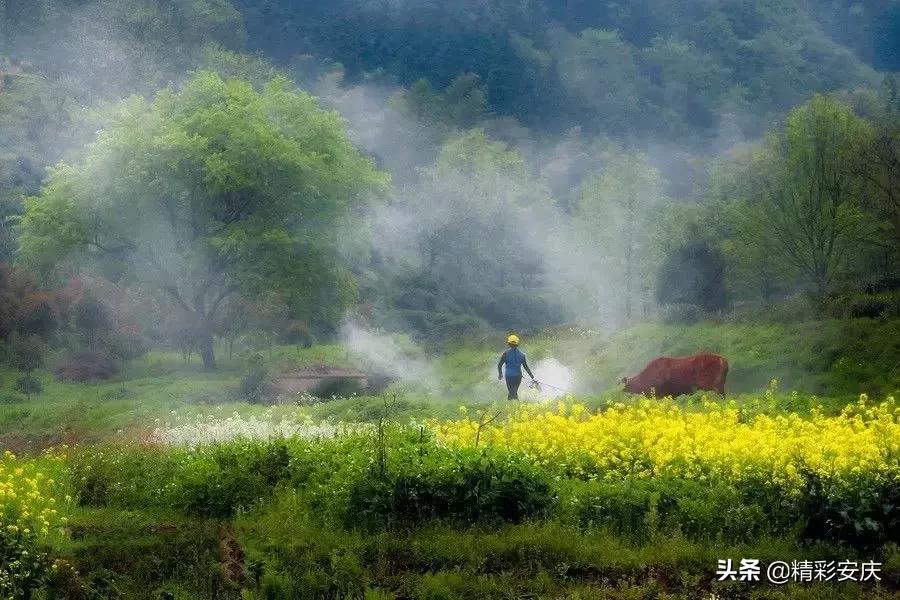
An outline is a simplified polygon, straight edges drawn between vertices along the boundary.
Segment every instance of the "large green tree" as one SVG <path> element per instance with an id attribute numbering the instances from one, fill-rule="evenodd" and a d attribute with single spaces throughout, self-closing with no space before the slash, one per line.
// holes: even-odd
<path id="1" fill-rule="evenodd" d="M 821 94 L 791 113 L 784 128 L 771 134 L 766 146 L 753 160 L 749 167 L 759 173 L 748 192 L 739 238 L 745 243 L 757 246 L 761 255 L 775 258 L 790 267 L 817 296 L 821 297 L 836 278 L 847 270 L 855 255 L 872 242 L 876 231 L 872 219 L 863 209 L 864 179 L 859 174 L 858 164 L 865 148 L 871 143 L 873 132 L 869 124 L 853 114 L 849 107 Z"/>
<path id="2" fill-rule="evenodd" d="M 379 220 L 377 250 L 390 276 L 378 278 L 388 286 L 379 293 L 390 299 L 391 316 L 405 326 L 433 335 L 451 319 L 461 326 L 474 326 L 477 319 L 504 328 L 524 328 L 558 322 L 561 310 L 550 297 L 546 271 L 548 242 L 556 226 L 551 198 L 546 189 L 530 172 L 523 156 L 504 143 L 491 139 L 479 128 L 452 136 L 441 148 L 434 165 L 420 171 L 420 180 L 400 193 L 387 218 Z"/>
<path id="3" fill-rule="evenodd" d="M 275 79 L 259 92 L 241 80 L 225 80 L 210 72 L 199 72 L 178 91 L 164 90 L 150 103 L 136 97 L 124 102 L 78 163 L 57 165 L 38 196 L 28 199 L 19 229 L 21 258 L 38 271 L 90 265 L 119 280 L 149 286 L 165 294 L 194 327 L 205 366 L 214 369 L 213 338 L 217 316 L 224 302 L 239 290 L 246 294 L 279 291 L 299 303 L 340 305 L 347 300 L 348 283 L 335 250 L 337 225 L 370 193 L 380 191 L 388 181 L 350 142 L 338 114 L 321 109 L 314 98 L 293 88 L 287 80 Z"/>

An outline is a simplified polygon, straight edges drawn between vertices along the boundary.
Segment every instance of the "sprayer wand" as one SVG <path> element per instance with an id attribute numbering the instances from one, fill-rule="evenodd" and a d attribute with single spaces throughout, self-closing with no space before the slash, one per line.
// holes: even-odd
<path id="1" fill-rule="evenodd" d="M 568 391 L 564 389 L 554 385 L 535 379 L 528 383 L 528 388 L 534 388 L 541 392 L 541 386 L 549 387 L 563 393 L 568 393 Z"/>

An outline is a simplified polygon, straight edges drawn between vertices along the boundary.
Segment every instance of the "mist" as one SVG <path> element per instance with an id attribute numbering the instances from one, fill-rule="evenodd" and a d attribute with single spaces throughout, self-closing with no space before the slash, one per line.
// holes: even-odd
<path id="1" fill-rule="evenodd" d="M 438 376 L 438 369 L 427 357 L 426 353 L 418 346 L 409 340 L 401 345 L 396 336 L 371 331 L 351 322 L 346 322 L 341 330 L 341 340 L 346 346 L 351 357 L 362 367 L 376 374 L 389 376 L 417 389 L 423 389 L 434 395 L 440 395 L 443 388 L 442 383 Z"/>
<path id="2" fill-rule="evenodd" d="M 669 31 L 641 31 L 636 20 L 607 12 L 575 18 L 548 4 L 547 13 L 522 9 L 515 18 L 540 24 L 498 38 L 497 54 L 520 68 L 531 87 L 500 79 L 466 56 L 448 58 L 440 73 L 423 72 L 418 62 L 367 70 L 365 60 L 346 60 L 359 39 L 343 47 L 318 38 L 327 28 L 279 45 L 285 54 L 239 54 L 253 48 L 266 52 L 252 8 L 240 4 L 243 14 L 223 4 L 203 19 L 188 12 L 136 20 L 109 2 L 87 3 L 57 11 L 28 38 L 8 34 L 2 47 L 28 70 L 40 70 L 67 95 L 80 125 L 48 122 L 41 159 L 49 165 L 68 152 L 75 154 L 108 122 L 116 100 L 133 93 L 149 98 L 166 85 L 175 89 L 194 71 L 208 69 L 261 86 L 281 73 L 345 119 L 350 139 L 393 180 L 386 195 L 359 208 L 336 235 L 341 259 L 356 279 L 358 299 L 337 322 L 355 323 L 354 327 L 323 326 L 371 361 L 378 331 L 405 334 L 426 347 L 432 340 L 457 338 L 471 333 L 536 332 L 572 323 L 605 337 L 632 324 L 664 317 L 655 289 L 662 264 L 694 235 L 714 240 L 730 227 L 709 214 L 712 168 L 738 148 L 762 149 L 765 133 L 779 126 L 786 109 L 808 99 L 813 92 L 877 83 L 877 73 L 847 53 L 801 13 L 791 14 L 804 26 L 784 26 L 793 35 L 798 31 L 821 54 L 814 58 L 791 46 L 797 57 L 829 71 L 827 78 L 792 80 L 787 66 L 764 60 L 765 70 L 755 74 L 733 66 L 732 48 L 716 49 L 674 18 Z M 453 34 L 481 36 L 491 28 L 503 28 L 503 10 L 466 5 L 444 10 L 450 19 L 438 26 L 431 13 L 422 22 L 449 35 L 438 60 L 455 47 Z M 178 236 L 161 217 L 157 226 L 142 231 L 138 242 L 162 263 L 186 261 L 171 250 Z M 373 22 L 375 39 L 385 34 L 379 27 L 404 27 L 423 6 L 399 1 Z M 429 365 L 396 356 L 403 367 L 390 372 L 402 380 L 435 378 Z M 167 44 L 165 18 L 198 22 L 179 43 Z M 803 288 L 799 277 L 789 274 L 781 284 L 787 295 Z M 748 90 L 760 81 L 789 81 L 753 96 Z M 643 212 L 637 222 L 627 213 L 626 200 Z M 377 6 L 358 3 L 362 14 L 377 15 Z M 700 222 L 683 225 L 683 215 L 702 214 Z M 38 177 L 24 191 L 36 194 Z M 740 300 L 757 301 L 744 288 Z"/>

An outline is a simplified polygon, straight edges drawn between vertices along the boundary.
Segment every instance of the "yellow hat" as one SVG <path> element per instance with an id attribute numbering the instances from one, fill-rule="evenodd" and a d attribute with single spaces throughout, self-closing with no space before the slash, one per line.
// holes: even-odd
<path id="1" fill-rule="evenodd" d="M 507 339 L 507 343 L 511 345 L 518 345 L 519 343 L 519 338 L 517 335 L 513 334 L 509 335 Z"/>

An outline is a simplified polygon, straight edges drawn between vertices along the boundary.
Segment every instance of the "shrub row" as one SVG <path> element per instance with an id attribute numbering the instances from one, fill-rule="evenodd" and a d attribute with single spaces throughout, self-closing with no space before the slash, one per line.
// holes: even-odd
<path id="1" fill-rule="evenodd" d="M 810 473 L 803 494 L 788 496 L 766 482 L 749 480 L 740 485 L 661 478 L 618 481 L 586 481 L 556 477 L 524 455 L 492 448 L 450 448 L 397 431 L 383 447 L 370 436 L 360 435 L 313 443 L 300 440 L 261 442 L 242 441 L 204 447 L 196 450 L 113 447 L 85 449 L 73 457 L 73 478 L 81 505 L 134 509 L 152 506 L 172 508 L 191 516 L 227 519 L 272 497 L 280 489 L 296 490 L 308 508 L 332 524 L 370 530 L 411 526 L 435 520 L 472 524 L 514 523 L 554 517 L 583 528 L 602 528 L 642 539 L 658 534 L 674 534 L 696 540 L 751 541 L 769 535 L 792 535 L 803 539 L 847 542 L 862 549 L 900 541 L 897 485 L 861 485 L 847 491 L 828 489 Z"/>

